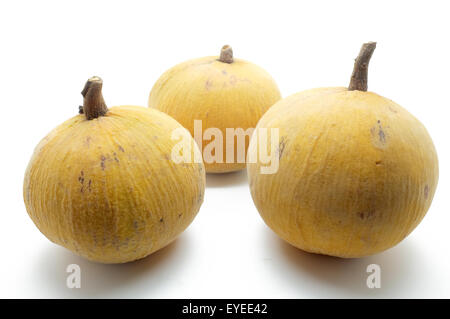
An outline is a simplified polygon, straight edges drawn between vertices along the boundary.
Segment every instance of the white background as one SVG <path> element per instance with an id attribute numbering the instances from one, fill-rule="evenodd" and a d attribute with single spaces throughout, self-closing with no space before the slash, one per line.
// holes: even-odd
<path id="1" fill-rule="evenodd" d="M 2 1 L 0 5 L 0 101 L 1 113 L 0 244 L 0 297 L 56 297 L 60 298 L 99 297 L 175 298 L 220 297 L 308 298 L 323 297 L 450 297 L 449 165 L 450 87 L 449 5 L 444 1 L 307 1 L 197 1 L 77 1 Z M 251 61 L 265 68 L 276 80 L 284 97 L 307 88 L 347 85 L 355 59 L 362 42 L 379 41 L 370 65 L 369 89 L 393 100 L 405 107 L 425 124 L 436 145 L 440 162 L 440 181 L 432 206 L 424 220 L 410 236 L 395 248 L 369 258 L 346 260 L 304 253 L 284 243 L 262 222 L 252 202 L 244 172 L 225 175 L 208 176 L 204 203 L 197 218 L 174 244 L 141 261 L 122 265 L 105 265 L 88 262 L 49 242 L 37 229 L 27 215 L 22 198 L 22 185 L 25 168 L 36 144 L 54 127 L 76 114 L 82 101 L 80 92 L 87 78 L 95 74 L 103 77 L 105 99 L 109 106 L 127 104 L 146 106 L 149 91 L 161 73 L 173 65 L 191 58 L 217 54 L 223 44 L 231 44 L 237 57 Z M 373 263 L 380 264 L 382 272 L 382 289 L 366 288 L 366 266 Z M 73 263 L 79 264 L 82 271 L 82 289 L 66 288 L 66 266 Z"/>

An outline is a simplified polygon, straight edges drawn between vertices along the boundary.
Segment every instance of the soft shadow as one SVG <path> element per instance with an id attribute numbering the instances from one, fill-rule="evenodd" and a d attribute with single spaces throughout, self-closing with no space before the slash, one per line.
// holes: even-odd
<path id="1" fill-rule="evenodd" d="M 123 264 L 103 264 L 91 262 L 70 252 L 62 247 L 52 245 L 46 249 L 34 267 L 34 271 L 40 275 L 35 277 L 36 283 L 45 291 L 45 295 L 55 298 L 138 298 L 143 296 L 151 290 L 157 290 L 161 286 L 165 284 L 179 267 L 186 252 L 186 237 L 181 240 L 177 240 L 166 247 L 141 260 Z M 65 271 L 69 264 L 76 264 L 80 266 L 81 272 L 81 288 L 67 288 L 66 281 L 70 274 Z"/>
<path id="2" fill-rule="evenodd" d="M 290 284 L 298 285 L 299 289 L 307 287 L 310 292 L 317 297 L 328 298 L 404 298 L 412 291 L 416 291 L 421 288 L 414 285 L 414 279 L 427 273 L 429 266 L 423 259 L 412 242 L 407 239 L 396 247 L 376 255 L 357 259 L 346 259 L 322 255 L 308 253 L 294 247 L 272 234 L 269 239 L 277 242 L 270 245 L 279 250 L 279 256 L 285 263 L 282 270 L 277 273 Z M 367 278 L 371 273 L 366 272 L 369 264 L 378 264 L 381 269 L 381 289 L 370 289 L 367 285 Z"/>
<path id="3" fill-rule="evenodd" d="M 225 173 L 208 173 L 206 176 L 206 188 L 218 188 L 227 187 L 246 184 L 247 182 L 247 173 L 245 169 L 240 171 Z"/>

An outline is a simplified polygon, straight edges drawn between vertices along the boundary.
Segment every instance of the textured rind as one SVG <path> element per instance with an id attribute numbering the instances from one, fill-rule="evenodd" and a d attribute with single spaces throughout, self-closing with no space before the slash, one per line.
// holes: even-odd
<path id="1" fill-rule="evenodd" d="M 132 106 L 111 107 L 106 116 L 87 121 L 83 115 L 75 116 L 56 128 L 46 137 L 37 146 L 26 171 L 24 183 L 24 200 L 29 215 L 41 232 L 54 243 L 61 245 L 90 260 L 106 263 L 123 263 L 142 258 L 169 244 L 193 221 L 203 201 L 205 182 L 205 171 L 202 163 L 176 164 L 171 160 L 172 147 L 178 142 L 171 139 L 172 130 L 180 129 L 191 139 L 189 132 L 167 115 L 156 110 Z M 200 152 L 192 140 L 193 152 Z"/>
<path id="2" fill-rule="evenodd" d="M 172 116 L 194 135 L 194 120 L 202 120 L 203 131 L 208 128 L 220 128 L 225 141 L 226 128 L 241 128 L 245 130 L 255 127 L 259 119 L 266 111 L 271 106 L 281 98 L 279 90 L 275 82 L 267 72 L 258 66 L 244 60 L 234 59 L 233 63 L 225 63 L 218 61 L 218 57 L 204 57 L 182 63 L 166 71 L 157 81 L 151 91 L 148 102 L 149 107 L 156 108 Z M 237 152 L 235 143 L 234 152 L 235 158 L 234 163 L 226 163 L 226 145 L 224 141 L 223 159 L 225 163 L 211 163 L 205 162 L 206 171 L 214 173 L 229 172 L 246 168 L 244 163 L 238 163 L 236 156 Z M 250 137 L 246 137 L 245 149 L 247 149 Z M 203 149 L 210 141 L 203 141 Z"/>
<path id="3" fill-rule="evenodd" d="M 281 153 L 278 173 L 271 175 L 260 174 L 261 162 L 249 163 L 247 167 L 251 193 L 257 209 L 268 226 L 284 240 L 305 251 L 347 258 L 371 255 L 392 247 L 405 238 L 420 222 L 429 208 L 438 183 L 438 159 L 433 143 L 424 126 L 402 107 L 390 100 L 371 92 L 349 91 L 345 88 L 321 88 L 298 93 L 278 102 L 262 117 L 256 128 L 279 128 Z M 248 151 L 249 156 L 257 151 L 257 138 L 252 138 Z"/>

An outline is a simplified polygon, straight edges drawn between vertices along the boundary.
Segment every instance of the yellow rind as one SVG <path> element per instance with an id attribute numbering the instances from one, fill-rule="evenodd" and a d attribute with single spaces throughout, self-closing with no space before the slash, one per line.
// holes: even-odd
<path id="1" fill-rule="evenodd" d="M 181 128 L 180 124 L 163 113 L 152 109 L 132 106 L 111 107 L 106 115 L 89 121 L 82 115 L 75 116 L 56 128 L 37 145 L 26 172 L 24 183 L 24 200 L 29 215 L 41 232 L 54 243 L 61 245 L 90 260 L 105 263 L 122 263 L 142 258 L 165 246 L 175 239 L 194 219 L 203 201 L 205 182 L 204 167 L 202 163 L 176 164 L 171 160 L 172 147 L 178 142 L 171 139 L 172 130 Z M 193 152 L 200 152 L 195 144 Z M 187 130 L 181 129 L 190 137 Z"/>
<path id="2" fill-rule="evenodd" d="M 151 91 L 148 102 L 149 107 L 155 108 L 168 114 L 174 118 L 190 131 L 194 136 L 194 120 L 201 120 L 203 132 L 209 128 L 218 128 L 222 133 L 224 139 L 223 148 L 223 163 L 209 163 L 205 161 L 206 172 L 215 173 L 229 172 L 245 168 L 245 162 L 239 163 L 237 159 L 237 146 L 234 142 L 234 163 L 226 163 L 226 128 L 241 128 L 245 130 L 255 127 L 259 119 L 266 111 L 271 106 L 281 98 L 279 90 L 275 82 L 267 72 L 258 66 L 244 60 L 236 59 L 230 64 L 218 61 L 218 57 L 211 56 L 192 60 L 180 64 L 166 71 L 157 81 Z M 204 140 L 202 150 L 212 141 Z M 247 149 L 250 137 L 246 137 L 245 149 Z"/>
<path id="3" fill-rule="evenodd" d="M 277 174 L 268 175 L 260 174 L 261 163 L 249 163 L 247 167 L 252 197 L 260 214 L 268 226 L 287 242 L 305 251 L 347 258 L 371 255 L 392 247 L 405 238 L 420 222 L 430 207 L 438 182 L 438 159 L 433 143 L 425 128 L 417 119 L 396 103 L 372 92 L 349 91 L 345 88 L 321 88 L 298 93 L 276 103 L 261 119 L 256 128 L 279 128 L 280 141 L 283 145 Z M 257 154 L 257 138 L 252 138 L 248 153 Z"/>

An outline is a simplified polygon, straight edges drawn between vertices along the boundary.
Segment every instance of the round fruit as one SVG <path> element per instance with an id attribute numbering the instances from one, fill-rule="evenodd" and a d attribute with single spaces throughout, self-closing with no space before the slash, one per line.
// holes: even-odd
<path id="1" fill-rule="evenodd" d="M 205 173 L 203 164 L 175 164 L 171 159 L 171 151 L 176 142 L 171 139 L 171 132 L 177 129 L 192 141 L 190 134 L 173 119 L 160 111 L 134 106 L 106 107 L 101 93 L 102 83 L 101 78 L 93 77 L 87 83 L 83 92 L 84 104 L 78 115 L 61 124 L 42 140 L 37 146 L 26 171 L 24 183 L 24 200 L 29 215 L 39 229 L 48 239 L 90 260 L 106 263 L 123 263 L 142 258 L 169 244 L 192 222 L 202 204 L 205 185 Z M 192 152 L 200 152 L 195 144 Z"/>
<path id="2" fill-rule="evenodd" d="M 156 108 L 172 116 L 191 132 L 199 146 L 202 147 L 206 171 L 214 173 L 229 172 L 245 168 L 246 152 L 252 130 L 266 110 L 281 98 L 277 85 L 268 73 L 261 68 L 249 62 L 234 58 L 231 47 L 223 46 L 220 57 L 214 56 L 195 59 L 180 64 L 166 71 L 157 81 L 151 91 L 148 103 L 150 107 Z M 231 134 L 227 136 L 226 128 L 233 129 L 243 129 L 236 134 L 239 138 L 234 138 Z M 218 129 L 218 135 L 213 132 L 214 137 L 204 133 L 209 129 Z M 195 120 L 199 121 L 195 130 Z M 222 143 L 213 145 L 218 140 Z"/>
<path id="3" fill-rule="evenodd" d="M 357 59 L 349 88 L 321 88 L 298 93 L 276 103 L 262 118 L 256 128 L 278 128 L 280 139 L 276 150 L 279 157 L 279 170 L 274 174 L 260 174 L 261 162 L 248 163 L 248 172 L 252 197 L 260 214 L 268 226 L 287 242 L 305 251 L 341 257 L 360 257 L 377 253 L 394 246 L 407 236 L 420 222 L 430 206 L 438 181 L 438 161 L 433 143 L 425 128 L 418 120 L 399 105 L 388 99 L 371 92 L 367 92 L 367 72 L 369 60 L 375 47 L 375 43 L 368 43 L 363 46 Z M 254 134 L 249 147 L 249 156 L 257 151 L 257 139 Z"/>

